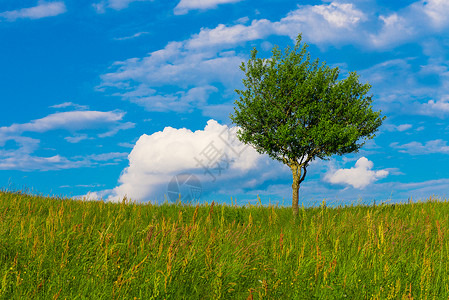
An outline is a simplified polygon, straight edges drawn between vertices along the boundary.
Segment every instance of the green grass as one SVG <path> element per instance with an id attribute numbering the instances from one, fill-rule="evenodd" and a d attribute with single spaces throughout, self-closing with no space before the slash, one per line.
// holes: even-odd
<path id="1" fill-rule="evenodd" d="M 298 217 L 294 219 L 290 208 L 256 206 L 237 207 L 222 205 L 210 205 L 184 206 L 180 204 L 140 205 L 126 201 L 117 204 L 35 196 L 16 192 L 0 192 L 0 299 L 413 299 L 449 299 L 448 229 L 449 202 L 432 198 L 427 201 L 392 206 L 384 204 L 376 206 L 360 205 L 330 208 L 325 206 L 300 210 Z"/>

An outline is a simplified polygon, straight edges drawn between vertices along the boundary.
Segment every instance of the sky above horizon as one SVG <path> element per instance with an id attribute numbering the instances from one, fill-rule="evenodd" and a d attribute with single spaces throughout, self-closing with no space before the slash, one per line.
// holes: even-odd
<path id="1" fill-rule="evenodd" d="M 93 200 L 118 201 L 125 196 L 139 202 L 174 201 L 181 192 L 183 202 L 198 198 L 200 202 L 231 202 L 231 196 L 238 204 L 255 203 L 258 195 L 263 203 L 291 205 L 292 174 L 289 168 L 241 143 L 235 138 L 236 128 L 229 118 L 237 98 L 236 89 L 243 89 L 241 63 L 249 60 L 251 48 L 258 48 L 259 57 L 269 58 L 273 47 L 293 46 L 300 32 L 312 57 L 340 69 L 340 80 L 351 71 L 357 71 L 361 81 L 372 84 L 373 107 L 387 117 L 376 136 L 357 153 L 332 157 L 327 161 L 316 160 L 311 163 L 300 189 L 300 204 L 309 205 L 322 203 L 346 204 L 358 202 L 423 200 L 431 196 L 447 198 L 449 185 L 449 147 L 447 143 L 449 106 L 449 2 L 445 0 L 411 1 L 363 0 L 359 1 L 215 0 L 107 0 L 83 1 L 3 0 L 0 4 L 0 96 L 2 107 L 0 114 L 0 188 L 14 190 L 27 189 L 35 193 L 73 197 L 86 195 Z"/>

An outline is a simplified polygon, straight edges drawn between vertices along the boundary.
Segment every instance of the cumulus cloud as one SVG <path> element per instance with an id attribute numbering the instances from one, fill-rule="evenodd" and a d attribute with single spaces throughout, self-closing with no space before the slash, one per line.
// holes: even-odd
<path id="1" fill-rule="evenodd" d="M 449 112 L 449 95 L 445 95 L 440 99 L 436 101 L 434 100 L 430 100 L 426 103 L 423 104 L 421 108 L 420 113 L 424 115 L 428 115 L 442 117 L 446 116 Z"/>
<path id="2" fill-rule="evenodd" d="M 262 39 L 272 34 L 288 36 L 295 40 L 299 32 L 303 32 L 304 39 L 315 44 L 324 44 L 338 43 L 353 39 L 361 33 L 355 29 L 366 19 L 365 13 L 355 8 L 354 4 L 344 4 L 333 2 L 329 4 L 311 6 L 310 5 L 300 6 L 295 10 L 288 13 L 287 16 L 276 22 L 273 22 L 265 19 L 257 20 L 253 20 L 250 25 L 239 24 L 231 26 L 226 26 L 222 23 L 213 29 L 202 28 L 199 34 L 193 35 L 187 44 L 190 49 L 201 48 L 215 46 L 232 46 L 244 42 Z"/>
<path id="3" fill-rule="evenodd" d="M 328 4 L 316 5 L 298 5 L 298 8 L 290 12 L 278 21 L 273 22 L 265 19 L 252 21 L 250 25 L 239 24 L 232 26 L 219 25 L 213 29 L 202 29 L 200 33 L 193 36 L 189 43 L 190 47 L 199 47 L 215 45 L 225 45 L 236 44 L 247 41 L 261 39 L 273 34 L 280 35 L 286 35 L 295 40 L 298 33 L 302 31 L 304 39 L 319 46 L 350 44 L 358 44 L 364 47 L 385 49 L 393 47 L 430 33 L 436 33 L 449 27 L 449 20 L 445 17 L 449 12 L 449 4 L 439 0 L 419 1 L 391 15 L 379 15 L 372 12 L 366 13 L 359 9 L 353 3 L 344 3 L 335 1 Z M 377 32 L 372 30 L 377 26 L 370 26 L 377 23 L 380 28 Z"/>
<path id="4" fill-rule="evenodd" d="M 339 44 L 350 41 L 358 40 L 363 34 L 358 28 L 367 18 L 363 12 L 350 3 L 345 3 L 333 2 L 329 4 L 317 5 L 310 5 L 300 6 L 296 10 L 289 12 L 287 16 L 283 18 L 278 22 L 273 22 L 273 27 L 277 34 L 282 35 L 287 35 L 294 40 L 299 32 L 303 32 L 305 39 L 309 42 L 320 45 L 333 44 Z"/>
<path id="5" fill-rule="evenodd" d="M 273 33 L 274 33 L 273 23 L 264 19 L 259 20 L 255 20 L 249 25 L 238 24 L 231 26 L 225 26 L 224 24 L 220 24 L 215 28 L 211 29 L 205 28 L 201 29 L 200 33 L 194 35 L 187 41 L 186 45 L 188 49 L 201 49 L 214 47 L 217 48 L 222 48 L 231 47 L 237 44 L 249 41 L 261 39 Z"/>
<path id="6" fill-rule="evenodd" d="M 416 40 L 423 36 L 429 36 L 430 34 L 437 33 L 448 28 L 449 24 L 447 17 L 449 13 L 449 2 L 442 0 L 428 0 L 426 1 L 417 1 L 405 8 L 389 15 L 380 15 L 379 20 L 382 24 L 379 33 L 370 33 L 370 39 L 373 46 L 377 48 L 391 48 L 411 40 Z"/>
<path id="7" fill-rule="evenodd" d="M 242 1 L 243 0 L 181 0 L 175 8 L 174 10 L 174 14 L 176 15 L 180 15 L 187 14 L 189 10 L 194 10 L 199 9 L 204 10 L 209 9 L 216 8 L 219 4 L 234 3 Z"/>
<path id="8" fill-rule="evenodd" d="M 38 1 L 38 5 L 33 7 L 19 9 L 19 10 L 8 11 L 0 13 L 0 16 L 10 22 L 15 21 L 18 19 L 38 19 L 55 16 L 65 13 L 67 10 L 65 5 L 63 1 L 52 2 L 42 1 Z"/>
<path id="9" fill-rule="evenodd" d="M 352 44 L 356 44 L 367 48 L 384 49 L 391 48 L 404 43 L 445 30 L 449 27 L 449 22 L 446 17 L 449 13 L 449 5 L 447 1 L 437 0 L 429 1 L 417 1 L 407 7 L 389 15 L 385 15 L 372 12 L 365 12 L 358 8 L 352 3 L 346 3 L 335 1 L 327 4 L 315 5 L 298 5 L 298 8 L 290 12 L 278 21 L 273 22 L 268 20 L 255 20 L 249 25 L 240 24 L 232 26 L 220 25 L 214 29 L 202 29 L 200 33 L 192 38 L 191 45 L 200 46 L 204 45 L 240 43 L 246 41 L 260 39 L 273 34 L 280 35 L 286 35 L 295 40 L 298 33 L 302 32 L 305 40 L 318 46 Z M 377 27 L 373 24 L 378 24 L 379 30 L 372 29 Z"/>
<path id="10" fill-rule="evenodd" d="M 142 135 L 136 143 L 128 157 L 129 165 L 122 173 L 119 180 L 119 184 L 108 198 L 109 201 L 117 201 L 126 196 L 137 201 L 147 201 L 164 200 L 164 195 L 167 195 L 168 184 L 176 176 L 183 173 L 195 175 L 201 183 L 204 192 L 213 190 L 219 193 L 221 189 L 228 193 L 257 186 L 267 180 L 278 177 L 281 171 L 285 171 L 284 166 L 273 161 L 267 156 L 258 154 L 254 149 L 240 143 L 236 137 L 236 127 L 230 127 L 220 124 L 214 120 L 209 120 L 203 130 L 192 131 L 185 128 L 178 129 L 167 127 L 162 132 L 156 132 L 150 135 Z"/>
<path id="11" fill-rule="evenodd" d="M 374 165 L 372 161 L 369 161 L 366 157 L 362 157 L 356 161 L 355 167 L 348 169 L 344 169 L 332 170 L 326 174 L 325 179 L 327 181 L 334 184 L 346 184 L 358 189 L 362 189 L 374 182 L 378 180 L 387 176 L 390 173 L 386 170 L 373 171 L 372 169 Z"/>
<path id="12" fill-rule="evenodd" d="M 102 190 L 104 191 L 96 192 L 90 192 L 85 195 L 80 195 L 72 197 L 72 199 L 76 200 L 85 201 L 96 201 L 105 199 L 107 196 L 111 191 L 112 190 Z M 90 187 L 88 186 L 81 186 L 82 187 Z M 81 185 L 79 185 L 76 187 L 80 186 Z"/>

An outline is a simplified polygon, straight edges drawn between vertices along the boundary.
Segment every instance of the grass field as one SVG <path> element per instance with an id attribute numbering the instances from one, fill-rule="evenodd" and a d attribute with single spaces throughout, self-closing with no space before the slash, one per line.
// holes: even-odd
<path id="1" fill-rule="evenodd" d="M 29 195 L 19 192 L 0 192 L 0 299 L 449 299 L 449 245 L 448 241 L 449 203 L 435 198 L 426 201 L 393 206 L 384 204 L 373 206 L 359 205 L 330 208 L 324 205 L 314 208 L 301 208 L 297 219 L 293 218 L 291 208 L 255 205 L 240 207 L 210 204 L 187 206 L 181 204 L 141 205 L 124 201 L 118 204 Z"/>

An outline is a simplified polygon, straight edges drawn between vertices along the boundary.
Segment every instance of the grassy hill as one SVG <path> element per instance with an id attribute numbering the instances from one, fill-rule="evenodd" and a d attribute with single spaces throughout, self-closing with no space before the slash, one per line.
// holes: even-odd
<path id="1" fill-rule="evenodd" d="M 449 217 L 449 202 L 431 198 L 426 201 L 401 205 L 358 206 L 303 208 L 295 220 L 290 208 L 255 206 L 238 207 L 212 204 L 185 206 L 181 204 L 145 205 L 131 203 L 126 200 L 118 204 L 36 196 L 15 192 L 0 192 L 0 299 L 449 299 L 449 246 L 448 239 Z"/>

